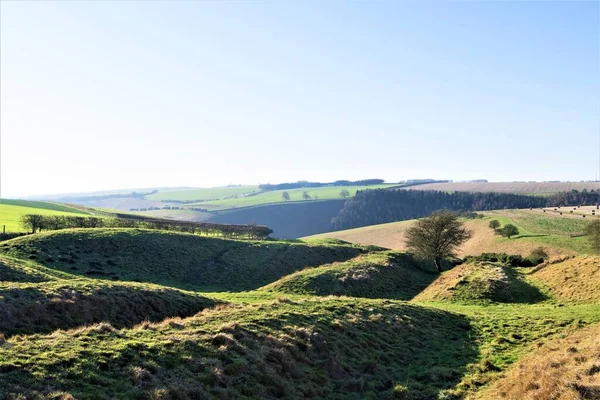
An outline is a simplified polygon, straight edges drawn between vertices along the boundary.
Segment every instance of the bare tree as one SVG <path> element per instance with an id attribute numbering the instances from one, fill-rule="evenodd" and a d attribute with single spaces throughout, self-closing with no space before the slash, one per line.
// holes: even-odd
<path id="1" fill-rule="evenodd" d="M 309 192 L 304 191 L 302 195 L 303 200 L 310 200 L 311 198 L 311 196 L 307 193 Z"/>
<path id="2" fill-rule="evenodd" d="M 290 196 L 288 192 L 286 191 L 285 190 L 282 194 L 282 199 L 287 202 L 288 201 L 290 200 Z"/>
<path id="3" fill-rule="evenodd" d="M 341 190 L 340 195 L 341 197 L 346 198 L 350 196 L 350 192 L 346 189 L 345 188 Z"/>

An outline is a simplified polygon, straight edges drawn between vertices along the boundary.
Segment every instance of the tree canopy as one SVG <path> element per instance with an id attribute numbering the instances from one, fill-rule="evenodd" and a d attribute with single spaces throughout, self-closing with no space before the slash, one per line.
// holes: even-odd
<path id="1" fill-rule="evenodd" d="M 441 259 L 454 256 L 455 249 L 471 237 L 471 232 L 467 230 L 455 214 L 446 210 L 434 212 L 431 216 L 418 220 L 407 232 L 407 245 L 409 249 L 421 258 L 433 260 L 437 271 L 441 273 Z"/>

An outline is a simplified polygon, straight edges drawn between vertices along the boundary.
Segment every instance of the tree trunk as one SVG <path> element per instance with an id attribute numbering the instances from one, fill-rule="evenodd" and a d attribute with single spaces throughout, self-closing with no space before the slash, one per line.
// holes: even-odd
<path id="1" fill-rule="evenodd" d="M 441 270 L 440 258 L 438 257 L 437 257 L 434 259 L 434 263 L 436 267 L 437 272 L 439 273 L 443 272 Z"/>

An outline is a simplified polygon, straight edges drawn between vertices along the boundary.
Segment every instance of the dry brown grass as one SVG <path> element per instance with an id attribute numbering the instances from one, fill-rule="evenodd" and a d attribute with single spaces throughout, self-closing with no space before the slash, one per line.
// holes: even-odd
<path id="1" fill-rule="evenodd" d="M 596 182 L 493 182 L 489 183 L 437 183 L 427 184 L 410 187 L 410 189 L 421 190 L 459 191 L 478 192 L 522 193 L 552 193 L 586 189 L 589 190 L 595 190 L 600 189 L 600 183 Z"/>
<path id="2" fill-rule="evenodd" d="M 600 399 L 600 325 L 596 325 L 579 330 L 564 338 L 551 341 L 540 345 L 540 347 L 525 357 L 505 373 L 503 377 L 489 387 L 472 396 L 471 399 L 541 400 L 565 400 Z"/>
<path id="3" fill-rule="evenodd" d="M 460 247 L 458 254 L 459 256 L 476 255 L 486 252 L 517 254 L 524 256 L 528 256 L 532 251 L 540 246 L 540 243 L 532 240 L 514 239 L 502 239 L 489 228 L 489 220 L 470 220 L 464 225 L 473 232 L 472 238 Z M 552 257 L 575 254 L 575 252 L 559 248 L 549 247 L 545 249 L 549 256 Z"/>
<path id="4" fill-rule="evenodd" d="M 467 220 L 464 225 L 473 233 L 472 238 L 460 247 L 457 252 L 458 257 L 463 257 L 467 255 L 476 255 L 486 252 L 517 254 L 528 257 L 532 250 L 541 245 L 533 240 L 503 240 L 489 228 L 489 220 L 476 220 Z M 406 250 L 406 244 L 405 233 L 415 220 L 410 220 L 334 232 L 317 235 L 312 237 L 325 238 L 333 238 L 363 245 L 374 245 L 396 250 Z M 548 248 L 546 250 L 550 257 L 575 254 L 575 252 L 559 248 Z"/>
<path id="5" fill-rule="evenodd" d="M 555 262 L 545 263 L 533 269 L 529 276 L 533 280 L 540 283 L 549 289 L 557 300 L 572 302 L 585 302 L 600 303 L 600 257 L 595 256 L 580 256 L 582 257 L 569 258 L 561 262 Z"/>

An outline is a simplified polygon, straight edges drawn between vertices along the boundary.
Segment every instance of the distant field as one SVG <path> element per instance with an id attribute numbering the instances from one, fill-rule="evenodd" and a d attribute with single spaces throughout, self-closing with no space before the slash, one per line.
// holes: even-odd
<path id="1" fill-rule="evenodd" d="M 534 247 L 544 246 L 550 255 L 581 254 L 590 254 L 591 250 L 585 236 L 571 237 L 579 235 L 584 230 L 586 223 L 592 219 L 591 215 L 585 219 L 548 211 L 544 213 L 539 210 L 501 210 L 482 213 L 487 217 L 483 219 L 466 220 L 465 224 L 473 233 L 473 237 L 459 249 L 459 256 L 478 254 L 482 252 L 504 252 L 514 254 L 528 255 Z M 397 250 L 405 250 L 405 232 L 416 220 L 410 220 L 327 233 L 311 236 L 303 239 L 309 241 L 324 238 L 338 239 L 362 245 L 374 245 Z M 503 238 L 495 234 L 488 226 L 490 219 L 497 219 L 504 225 L 510 223 L 518 227 L 520 234 L 510 239 Z"/>
<path id="2" fill-rule="evenodd" d="M 148 200 L 161 201 L 171 200 L 182 201 L 223 199 L 228 197 L 251 194 L 259 191 L 258 186 L 238 186 L 234 187 L 201 188 L 198 189 L 160 191 L 157 193 L 146 197 Z"/>
<path id="3" fill-rule="evenodd" d="M 256 195 L 215 201 L 200 202 L 196 204 L 189 204 L 212 210 L 220 210 L 278 203 L 284 203 L 282 196 L 283 192 L 287 191 L 290 196 L 290 202 L 306 201 L 302 198 L 304 191 L 310 195 L 312 200 L 320 200 L 343 199 L 340 195 L 341 190 L 345 189 L 349 192 L 350 196 L 354 196 L 358 190 L 363 190 L 385 188 L 399 186 L 396 184 L 383 184 L 381 185 L 357 186 L 338 186 L 328 187 L 306 188 L 262 192 Z"/>
<path id="4" fill-rule="evenodd" d="M 21 232 L 25 230 L 20 225 L 20 220 L 23 215 L 28 214 L 55 215 L 69 215 L 73 216 L 84 215 L 91 215 L 89 213 L 73 207 L 55 203 L 38 201 L 10 200 L 0 199 L 0 233 L 4 225 L 6 225 L 6 232 Z"/>
<path id="5" fill-rule="evenodd" d="M 522 193 L 546 195 L 554 193 L 575 190 L 600 190 L 600 182 L 491 182 L 489 183 L 438 183 L 426 184 L 410 187 L 408 189 L 423 190 L 455 191 L 476 192 Z"/>

